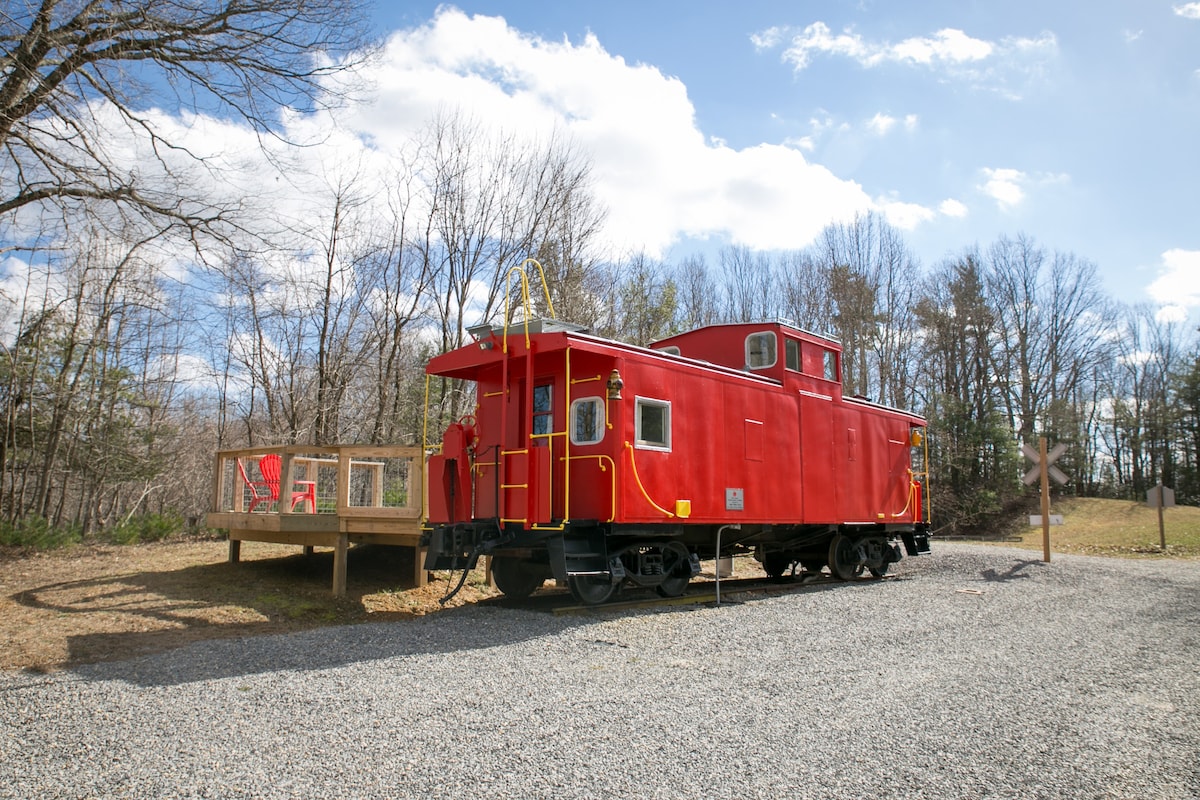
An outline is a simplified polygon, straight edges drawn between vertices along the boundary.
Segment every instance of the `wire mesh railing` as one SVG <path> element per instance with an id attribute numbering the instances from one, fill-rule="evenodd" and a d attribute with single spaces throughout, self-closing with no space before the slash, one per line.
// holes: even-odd
<path id="1" fill-rule="evenodd" d="M 420 448 L 395 446 L 345 446 L 306 448 L 300 446 L 251 448 L 219 451 L 216 455 L 213 495 L 213 511 L 220 512 L 267 514 L 313 514 L 418 518 L 421 514 L 424 455 Z M 272 468 L 274 458 L 279 466 Z"/>

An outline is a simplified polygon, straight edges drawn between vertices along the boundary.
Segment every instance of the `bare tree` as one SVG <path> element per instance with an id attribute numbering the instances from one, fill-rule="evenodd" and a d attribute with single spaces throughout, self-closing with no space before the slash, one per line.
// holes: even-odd
<path id="1" fill-rule="evenodd" d="M 923 412 L 930 420 L 930 467 L 935 473 L 929 484 L 932 506 L 938 510 L 941 525 L 956 529 L 979 525 L 1003 510 L 1019 493 L 1016 444 L 993 376 L 996 318 L 985 293 L 983 268 L 977 253 L 971 250 L 939 267 L 925 280 L 915 312 L 922 332 L 919 383 L 922 387 Z"/>
<path id="2" fill-rule="evenodd" d="M 829 276 L 829 292 L 834 306 L 833 323 L 844 348 L 843 376 L 846 390 L 876 398 L 894 405 L 908 405 L 911 401 L 911 354 L 915 324 L 913 316 L 915 288 L 919 279 L 916 264 L 898 231 L 877 214 L 873 212 L 856 218 L 851 223 L 830 225 L 824 231 L 817 249 L 819 263 Z"/>
<path id="3" fill-rule="evenodd" d="M 676 273 L 678 308 L 677 329 L 684 331 L 718 323 L 722 320 L 720 289 L 709 270 L 702 254 L 684 259 L 678 266 Z"/>
<path id="4" fill-rule="evenodd" d="M 1183 368 L 1183 349 L 1177 324 L 1157 320 L 1153 308 L 1143 305 L 1125 309 L 1117 338 L 1113 375 L 1110 424 L 1107 444 L 1118 482 L 1128 487 L 1128 494 L 1137 497 L 1160 479 L 1168 486 L 1174 483 L 1179 448 L 1176 439 L 1182 404 L 1175 402 L 1174 393 L 1177 388 L 1173 379 Z"/>
<path id="5" fill-rule="evenodd" d="M 404 172 L 386 190 L 378 228 L 371 233 L 368 248 L 360 260 L 357 275 L 369 326 L 365 348 L 369 353 L 366 370 L 373 384 L 370 401 L 369 440 L 375 443 L 395 441 L 399 438 L 415 442 L 422 405 L 412 397 L 419 396 L 424 384 L 413 379 L 422 373 L 418 361 L 419 339 L 409 331 L 417 327 L 428 302 L 426 294 L 431 275 L 423 250 L 410 241 L 413 200 L 411 173 Z"/>
<path id="6" fill-rule="evenodd" d="M 188 197 L 185 185 L 155 182 L 144 165 L 132 164 L 112 139 L 117 124 L 134 138 L 145 141 L 170 174 L 169 159 L 188 154 L 156 125 L 150 109 L 182 106 L 241 119 L 261 133 L 277 130 L 271 115 L 280 105 L 306 110 L 338 99 L 331 80 L 353 65 L 345 54 L 365 51 L 367 14 L 364 0 L 238 0 L 43 0 L 11 3 L 0 17 L 0 171 L 4 178 L 0 198 L 0 216 L 35 204 L 67 211 L 79 203 L 103 203 L 143 217 L 174 220 L 196 233 L 220 220 L 224 212 L 204 197 Z"/>
<path id="7" fill-rule="evenodd" d="M 674 333 L 673 324 L 677 316 L 677 288 L 673 277 L 665 264 L 651 258 L 644 253 L 636 253 L 617 268 L 620 279 L 617 294 L 617 308 L 616 327 L 624 340 L 640 346 L 645 346 L 656 340 Z"/>
<path id="8" fill-rule="evenodd" d="M 1050 253 L 1023 234 L 1014 239 L 1000 238 L 987 253 L 987 287 L 1000 324 L 996 369 L 1003 382 L 1005 404 L 1020 441 L 1030 442 L 1036 430 L 1052 431 L 1057 427 L 1065 428 L 1066 438 L 1074 436 L 1073 426 L 1054 417 L 1095 363 L 1108 357 L 1108 299 L 1102 294 L 1094 265 L 1070 254 Z"/>
<path id="9" fill-rule="evenodd" d="M 781 315 L 805 329 L 824 333 L 831 332 L 834 313 L 834 305 L 830 287 L 831 273 L 810 252 L 800 251 L 781 254 L 776 271 L 782 292 L 782 302 Z"/>
<path id="10" fill-rule="evenodd" d="M 771 262 L 767 253 L 753 251 L 748 247 L 723 247 L 719 253 L 720 267 L 726 290 L 725 317 L 732 321 L 741 322 L 769 320 L 778 314 L 778 294 Z"/>
<path id="11" fill-rule="evenodd" d="M 504 132 L 489 134 L 459 113 L 444 113 L 435 120 L 424 142 L 417 174 L 428 219 L 416 240 L 430 269 L 428 296 L 440 333 L 439 347 L 442 351 L 463 345 L 468 324 L 498 321 L 505 313 L 512 321 L 523 308 L 520 275 L 510 272 L 540 252 L 566 255 L 568 263 L 554 266 L 549 276 L 564 297 L 574 279 L 593 269 L 586 246 L 599 223 L 600 213 L 589 194 L 589 164 L 562 141 L 553 138 L 546 144 L 525 141 Z M 471 399 L 461 384 L 440 379 L 432 401 L 442 416 L 454 417 L 466 412 Z M 534 301 L 541 288 L 530 278 L 530 301 Z M 540 309 L 532 304 L 528 313 L 535 315 Z"/>

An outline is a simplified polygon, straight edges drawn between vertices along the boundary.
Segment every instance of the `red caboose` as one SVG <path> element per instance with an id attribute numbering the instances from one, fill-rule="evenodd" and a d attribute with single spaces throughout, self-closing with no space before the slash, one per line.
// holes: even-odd
<path id="1" fill-rule="evenodd" d="M 928 550 L 927 524 L 922 511 L 922 487 L 914 472 L 914 448 L 923 443 L 924 419 L 841 393 L 839 343 L 777 322 L 709 326 L 641 348 L 589 335 L 577 326 L 554 321 L 537 321 L 511 328 L 476 330 L 476 343 L 431 359 L 427 374 L 476 382 L 476 412 L 445 431 L 440 454 L 429 458 L 427 569 L 467 569 L 482 555 L 491 555 L 495 582 L 507 595 L 526 596 L 551 576 L 565 581 L 580 602 L 604 603 L 625 583 L 651 587 L 668 596 L 683 593 L 701 560 L 753 549 L 768 575 L 777 576 L 796 565 L 849 579 L 866 570 L 879 577 L 900 557 L 899 540 L 911 556 Z"/>

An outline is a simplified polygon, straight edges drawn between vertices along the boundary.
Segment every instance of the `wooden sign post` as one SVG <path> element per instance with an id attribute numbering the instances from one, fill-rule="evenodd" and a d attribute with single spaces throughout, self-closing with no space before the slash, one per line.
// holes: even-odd
<path id="1" fill-rule="evenodd" d="M 1047 453 L 1047 441 L 1045 437 L 1040 437 L 1038 451 L 1027 445 L 1022 445 L 1022 451 L 1035 465 L 1023 476 L 1022 481 L 1027 485 L 1031 485 L 1040 479 L 1041 510 L 1041 522 L 1043 530 L 1043 562 L 1050 563 L 1050 539 L 1049 530 L 1051 522 L 1049 511 L 1050 505 L 1049 482 L 1051 478 L 1061 485 L 1067 483 L 1069 478 L 1052 464 L 1067 450 L 1065 443 L 1060 443 Z"/>
<path id="2" fill-rule="evenodd" d="M 1175 502 L 1173 489 L 1165 487 L 1161 482 L 1147 492 L 1147 505 L 1157 508 L 1158 525 L 1160 534 L 1160 550 L 1166 551 L 1164 519 L 1163 508 L 1174 506 Z"/>

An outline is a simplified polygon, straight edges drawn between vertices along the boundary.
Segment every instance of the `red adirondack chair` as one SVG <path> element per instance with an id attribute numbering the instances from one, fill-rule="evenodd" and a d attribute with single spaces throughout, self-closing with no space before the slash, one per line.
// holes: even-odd
<path id="1" fill-rule="evenodd" d="M 270 453 L 261 457 L 258 462 L 259 472 L 263 480 L 251 480 L 248 476 L 241 459 L 237 460 L 239 471 L 242 479 L 250 490 L 252 495 L 248 509 L 251 513 L 258 504 L 269 504 L 279 499 L 281 475 L 281 457 L 275 453 Z M 293 487 L 300 487 L 299 492 L 293 488 L 291 499 L 291 510 L 295 511 L 296 505 L 302 502 L 307 503 L 309 513 L 315 513 L 315 500 L 316 482 L 296 480 Z"/>

